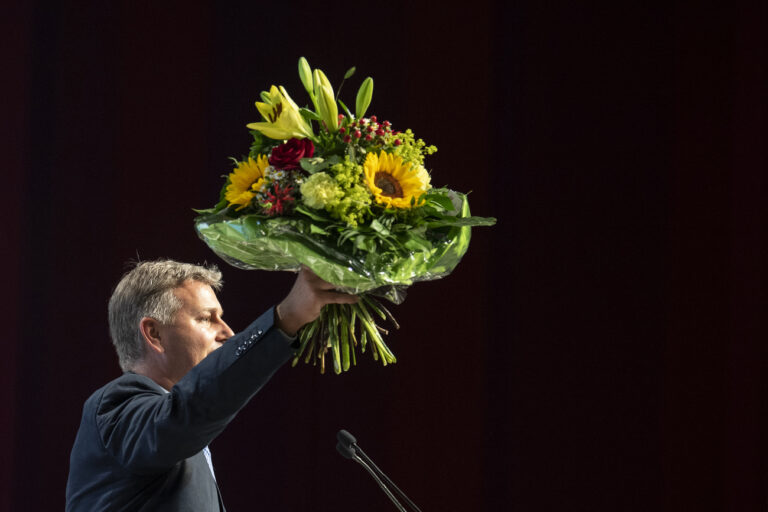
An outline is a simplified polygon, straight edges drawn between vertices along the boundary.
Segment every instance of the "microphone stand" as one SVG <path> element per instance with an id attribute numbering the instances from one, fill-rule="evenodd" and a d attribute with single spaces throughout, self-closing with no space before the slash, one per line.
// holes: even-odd
<path id="1" fill-rule="evenodd" d="M 373 478 L 397 508 L 400 512 L 408 512 L 396 498 L 385 484 L 379 477 L 375 471 L 360 457 L 357 455 L 351 447 L 344 447 L 340 441 L 337 445 L 337 449 L 344 457 L 353 459 L 366 469 L 366 470 Z"/>
<path id="2" fill-rule="evenodd" d="M 388 483 L 406 502 L 411 508 L 417 512 L 422 512 L 407 496 L 404 492 L 397 487 L 385 473 L 378 468 L 375 464 L 356 443 L 356 439 L 345 430 L 340 430 L 337 435 L 338 441 L 336 448 L 342 456 L 355 460 L 368 471 L 380 487 L 401 512 L 408 512 L 394 496 L 382 479 Z"/>

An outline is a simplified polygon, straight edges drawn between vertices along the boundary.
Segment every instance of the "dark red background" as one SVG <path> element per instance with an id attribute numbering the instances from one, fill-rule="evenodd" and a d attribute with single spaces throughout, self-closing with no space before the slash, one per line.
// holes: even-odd
<path id="1" fill-rule="evenodd" d="M 301 54 L 336 83 L 349 65 L 359 67 L 343 96 L 350 99 L 363 76 L 375 77 L 372 111 L 401 128 L 409 127 L 441 150 L 428 161 L 434 183 L 469 192 L 474 213 L 499 217 L 497 227 L 476 229 L 469 253 L 451 277 L 413 287 L 405 304 L 394 309 L 404 328 L 388 338 L 400 362 L 384 369 L 366 358 L 346 376 L 320 375 L 312 367 L 284 368 L 211 446 L 219 482 L 230 510 L 393 510 L 362 469 L 334 453 L 335 431 L 345 427 L 423 510 L 765 511 L 765 223 L 766 6 L 764 2 L 616 3 L 475 1 L 454 6 L 396 1 L 357 4 L 222 2 L 51 2 L 11 0 L 0 17 L 3 57 L 3 208 L 3 327 L 0 510 L 61 510 L 70 452 L 84 398 L 119 372 L 108 337 L 105 304 L 128 259 L 161 257 L 221 263 L 227 284 L 221 297 L 232 327 L 240 327 L 288 292 L 291 275 L 236 270 L 223 264 L 194 236 L 191 208 L 213 205 L 231 157 L 245 153 L 250 139 L 244 124 L 258 119 L 252 102 L 273 83 L 285 85 L 297 101 L 306 102 L 295 68 Z"/>

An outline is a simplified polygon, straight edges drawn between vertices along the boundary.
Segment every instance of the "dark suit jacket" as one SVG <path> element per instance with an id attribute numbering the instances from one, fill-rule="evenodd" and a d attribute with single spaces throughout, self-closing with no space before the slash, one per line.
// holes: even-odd
<path id="1" fill-rule="evenodd" d="M 167 393 L 150 378 L 128 372 L 101 388 L 85 402 L 81 424 L 70 456 L 70 469 L 66 492 L 66 511 L 218 511 L 224 509 L 218 489 L 202 451 L 225 427 L 248 401 L 293 354 L 292 342 L 273 326 L 274 314 L 271 308 L 242 332 L 232 338 L 197 365 Z"/>

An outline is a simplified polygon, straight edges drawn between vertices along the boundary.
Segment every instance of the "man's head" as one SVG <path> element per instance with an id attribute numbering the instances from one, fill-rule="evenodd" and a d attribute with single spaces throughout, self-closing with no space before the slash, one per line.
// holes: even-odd
<path id="1" fill-rule="evenodd" d="M 197 355 L 179 354 L 187 347 L 187 352 L 202 353 L 202 358 L 220 345 L 232 332 L 221 319 L 221 309 L 214 292 L 222 287 L 221 274 L 215 266 L 205 267 L 168 260 L 140 262 L 123 277 L 117 286 L 109 302 L 109 321 L 111 337 L 118 355 L 120 367 L 125 371 L 131 370 L 148 356 L 153 357 L 160 350 L 164 358 L 181 357 L 177 364 L 185 364 L 184 359 L 201 359 Z"/>

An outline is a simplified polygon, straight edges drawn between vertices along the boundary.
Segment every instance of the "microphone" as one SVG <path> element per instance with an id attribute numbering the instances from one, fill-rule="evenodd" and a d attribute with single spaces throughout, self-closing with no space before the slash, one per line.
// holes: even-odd
<path id="1" fill-rule="evenodd" d="M 386 481 L 406 502 L 411 508 L 417 512 L 422 512 L 387 476 L 384 472 L 379 469 L 357 444 L 355 437 L 346 430 L 340 430 L 337 434 L 337 438 L 338 442 L 336 446 L 337 450 L 343 457 L 354 460 L 363 466 L 371 475 L 380 487 L 400 511 L 407 512 L 392 493 L 382 480 Z"/>
<path id="2" fill-rule="evenodd" d="M 356 440 L 354 436 L 347 431 L 342 429 L 337 434 L 337 440 L 341 443 L 347 446 L 356 445 Z"/>
<path id="3" fill-rule="evenodd" d="M 345 445 L 341 442 L 338 442 L 336 446 L 337 451 L 344 457 L 349 459 L 353 459 L 356 455 L 354 449 L 350 446 Z"/>

